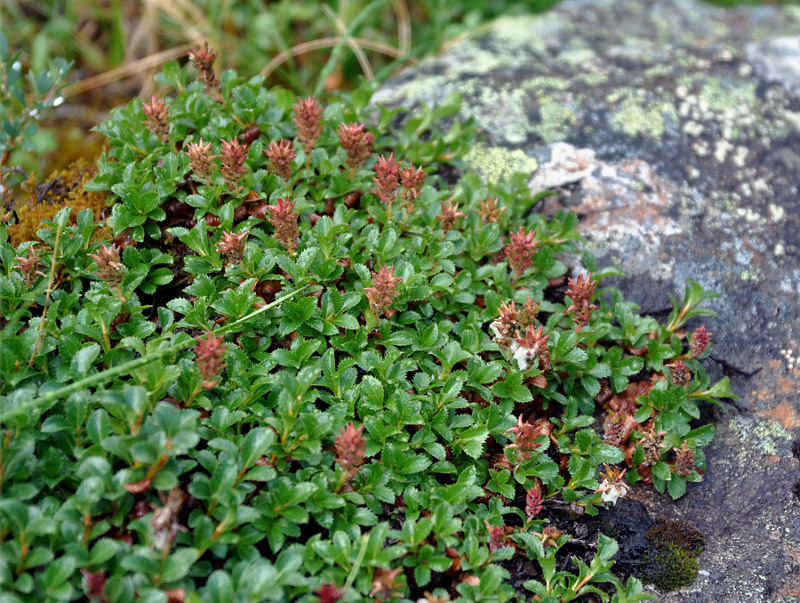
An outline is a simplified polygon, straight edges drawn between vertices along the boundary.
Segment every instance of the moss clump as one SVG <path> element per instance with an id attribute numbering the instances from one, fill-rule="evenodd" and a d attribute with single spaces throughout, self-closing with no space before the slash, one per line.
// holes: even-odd
<path id="1" fill-rule="evenodd" d="M 647 532 L 646 537 L 653 548 L 645 555 L 640 577 L 646 582 L 652 584 L 661 590 L 669 591 L 680 589 L 692 583 L 699 570 L 699 563 L 697 557 L 703 550 L 704 540 L 700 532 L 685 522 L 667 520 L 660 517 Z"/>
<path id="2" fill-rule="evenodd" d="M 704 539 L 702 533 L 687 523 L 682 521 L 675 521 L 658 518 L 653 525 L 648 531 L 646 535 L 647 540 L 657 545 L 673 545 L 685 551 L 698 555 L 703 552 L 704 544 Z"/>
<path id="3" fill-rule="evenodd" d="M 17 223 L 9 227 L 8 232 L 13 245 L 18 245 L 25 241 L 37 239 L 36 233 L 44 219 L 51 219 L 62 209 L 68 206 L 73 209 L 72 220 L 84 208 L 92 209 L 96 223 L 105 217 L 108 193 L 104 191 L 96 192 L 87 191 L 84 187 L 96 174 L 98 168 L 82 160 L 76 160 L 65 170 L 53 173 L 47 183 L 37 183 L 32 175 L 27 184 L 28 197 L 21 202 L 17 202 L 15 207 Z"/>
<path id="4" fill-rule="evenodd" d="M 699 570 L 699 563 L 695 555 L 672 544 L 668 544 L 651 552 L 646 558 L 646 564 L 643 573 L 644 581 L 652 584 L 661 590 L 670 591 L 682 588 L 692 583 Z"/>

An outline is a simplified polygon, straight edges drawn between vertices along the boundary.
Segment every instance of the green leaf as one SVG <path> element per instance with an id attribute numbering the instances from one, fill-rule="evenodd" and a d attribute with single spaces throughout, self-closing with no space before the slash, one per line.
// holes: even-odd
<path id="1" fill-rule="evenodd" d="M 673 499 L 677 499 L 684 495 L 686 491 L 686 480 L 678 476 L 674 476 L 671 480 L 667 482 L 667 488 L 670 495 Z"/>
<path id="2" fill-rule="evenodd" d="M 164 563 L 162 574 L 162 581 L 167 584 L 181 579 L 188 574 L 198 557 L 198 550 L 191 548 L 184 548 L 170 555 Z"/>
<path id="3" fill-rule="evenodd" d="M 102 538 L 95 543 L 91 550 L 89 561 L 89 566 L 98 566 L 103 564 L 112 558 L 120 548 L 119 543 L 115 540 L 108 538 Z"/>
<path id="4" fill-rule="evenodd" d="M 491 389 L 494 394 L 502 398 L 510 398 L 516 402 L 526 402 L 532 400 L 533 397 L 528 387 L 523 384 L 524 374 L 518 371 L 514 371 L 506 374 L 505 379 L 496 383 Z"/>
<path id="5" fill-rule="evenodd" d="M 96 343 L 89 343 L 80 349 L 75 355 L 72 360 L 71 367 L 71 371 L 75 379 L 85 377 L 93 365 L 101 350 L 100 346 Z"/>
<path id="6" fill-rule="evenodd" d="M 669 466 L 664 461 L 660 461 L 652 466 L 652 475 L 664 481 L 668 481 L 671 480 L 672 476 Z"/>
<path id="7" fill-rule="evenodd" d="M 253 466 L 258 459 L 265 454 L 275 441 L 275 435 L 273 431 L 266 428 L 259 427 L 251 430 L 245 438 L 241 448 L 241 457 L 245 468 L 249 468 Z"/>
<path id="8" fill-rule="evenodd" d="M 483 425 L 475 425 L 466 429 L 457 437 L 456 442 L 463 452 L 474 459 L 478 459 L 483 453 L 483 445 L 489 435 L 488 429 Z"/>
<path id="9" fill-rule="evenodd" d="M 55 590 L 62 586 L 71 576 L 75 569 L 75 559 L 71 556 L 65 556 L 57 559 L 49 564 L 45 570 L 43 579 L 45 587 L 48 592 Z"/>
<path id="10" fill-rule="evenodd" d="M 725 376 L 707 391 L 707 396 L 714 398 L 727 398 L 737 400 L 738 396 L 734 395 L 731 390 L 730 385 L 729 378 Z"/>

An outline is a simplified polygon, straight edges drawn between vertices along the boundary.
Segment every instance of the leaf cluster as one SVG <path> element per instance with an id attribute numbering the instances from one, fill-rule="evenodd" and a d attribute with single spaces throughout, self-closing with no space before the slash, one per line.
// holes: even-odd
<path id="1" fill-rule="evenodd" d="M 589 593 L 616 602 L 643 600 L 639 583 L 620 584 L 609 572 L 615 544 L 602 538 L 597 557 L 574 574 L 554 571 L 553 556 L 564 540 L 544 545 L 549 508 L 591 514 L 640 479 L 677 498 L 705 469 L 701 448 L 713 436 L 713 426 L 698 426 L 700 402 L 730 395 L 726 382 L 712 387 L 680 332 L 660 325 L 613 290 L 590 296 L 596 309 L 580 321 L 565 290 L 565 253 L 576 253 L 577 217 L 565 211 L 548 220 L 534 210 L 537 198 L 514 182 L 489 188 L 471 174 L 450 183 L 453 167 L 476 135 L 471 123 L 437 131 L 436 119 L 453 113 L 457 99 L 392 132 L 397 112 L 370 106 L 365 92 L 325 106 L 320 140 L 307 158 L 292 123 L 293 94 L 224 72 L 219 89 L 207 88 L 175 63 L 158 77 L 169 86 L 167 136 L 152 133 L 140 101 L 133 101 L 99 128 L 110 140 L 92 187 L 110 192 L 117 256 L 91 237 L 99 227 L 86 209 L 71 223 L 69 208 L 42 224 L 37 240 L 12 247 L 0 226 L 0 587 L 9 601 L 38 598 L 124 601 L 315 600 L 334 592 L 342 599 L 420 597 L 426 591 L 464 601 L 504 601 L 514 597 L 503 562 L 518 553 L 539 561 L 546 581 L 527 586 L 546 601 Z M 397 199 L 393 214 L 376 193 L 376 157 L 390 154 L 405 167 L 422 163 L 427 176 L 413 205 Z M 524 366 L 492 326 L 513 301 L 546 338 Z M 336 134 L 342 123 L 370 122 L 376 149 L 364 166 L 353 167 Z M 217 157 L 233 139 L 246 141 L 246 159 L 236 186 L 231 186 Z M 264 151 L 276 140 L 289 140 L 295 151 L 288 180 L 273 172 Z M 279 199 L 291 198 L 298 221 L 295 241 L 275 236 Z M 523 269 L 510 266 L 506 253 L 521 227 L 535 249 Z M 213 169 L 200 177 L 185 150 L 201 139 L 212 145 Z M 378 309 L 368 299 L 385 267 L 392 267 L 389 302 Z M 704 296 L 692 283 L 675 315 L 686 317 Z M 670 367 L 685 358 L 692 381 L 675 384 Z M 225 255 L 233 234 L 245 241 L 240 256 Z M 538 488 L 543 509 L 526 510 L 526 499 Z M 596 269 L 587 255 L 595 283 L 614 271 Z M 609 428 L 627 421 L 625 437 Z M 487 212 L 490 197 L 501 211 Z"/>

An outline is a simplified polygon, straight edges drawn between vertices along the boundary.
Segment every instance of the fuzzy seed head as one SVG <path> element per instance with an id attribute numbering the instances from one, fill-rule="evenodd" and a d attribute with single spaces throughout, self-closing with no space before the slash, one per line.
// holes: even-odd
<path id="1" fill-rule="evenodd" d="M 704 354 L 708 349 L 711 342 L 711 337 L 713 333 L 706 331 L 705 327 L 701 326 L 693 331 L 690 337 L 690 348 L 692 352 L 692 357 L 697 358 Z"/>
<path id="2" fill-rule="evenodd" d="M 521 275 L 527 267 L 532 264 L 532 257 L 539 242 L 534 240 L 535 231 L 526 232 L 521 225 L 517 233 L 510 233 L 510 240 L 504 247 L 504 254 L 510 266 L 517 275 Z"/>
<path id="3" fill-rule="evenodd" d="M 547 343 L 550 336 L 544 334 L 544 328 L 542 324 L 535 328 L 532 324 L 526 328 L 524 337 L 518 338 L 516 342 L 518 346 L 514 353 L 521 367 L 524 364 L 531 365 L 534 358 L 538 358 L 539 362 L 538 368 L 542 370 L 551 370 L 551 366 L 549 349 Z"/>
<path id="4" fill-rule="evenodd" d="M 99 248 L 96 254 L 88 254 L 97 264 L 97 276 L 106 283 L 109 287 L 114 288 L 121 284 L 125 278 L 127 271 L 124 265 L 120 260 L 120 248 L 116 245 L 112 244 L 111 246 L 104 245 Z"/>
<path id="5" fill-rule="evenodd" d="M 400 180 L 402 188 L 400 195 L 403 200 L 407 214 L 412 214 L 415 203 L 420 195 L 426 179 L 427 174 L 423 170 L 421 166 L 416 168 L 412 164 L 407 167 L 400 170 Z"/>
<path id="6" fill-rule="evenodd" d="M 268 161 L 269 170 L 280 177 L 287 185 L 291 177 L 291 162 L 296 156 L 292 143 L 288 139 L 283 139 L 279 141 L 272 141 L 268 149 L 263 152 Z"/>
<path id="7" fill-rule="evenodd" d="M 297 138 L 306 154 L 310 155 L 322 133 L 323 125 L 322 119 L 323 113 L 323 109 L 317 101 L 315 97 L 310 97 L 298 101 L 293 108 L 294 116 L 293 120 L 297 129 Z"/>
<path id="8" fill-rule="evenodd" d="M 614 467 L 604 464 L 605 472 L 601 471 L 600 475 L 603 479 L 598 490 L 594 491 L 601 494 L 601 498 L 603 502 L 610 502 L 615 505 L 618 499 L 625 496 L 631 488 L 623 478 L 627 469 L 620 470 L 618 467 Z"/>
<path id="9" fill-rule="evenodd" d="M 597 283 L 591 279 L 590 273 L 585 279 L 583 275 L 579 275 L 575 281 L 568 279 L 568 283 L 569 287 L 566 295 L 570 299 L 572 303 L 566 310 L 566 314 L 574 313 L 573 319 L 576 324 L 580 325 L 584 325 L 588 324 L 593 311 L 599 307 L 591 303 L 593 299 L 594 293 Z"/>
<path id="10" fill-rule="evenodd" d="M 480 202 L 480 208 L 476 212 L 480 217 L 482 224 L 497 223 L 502 213 L 507 208 L 503 207 L 497 207 L 498 199 L 490 197 Z"/>
<path id="11" fill-rule="evenodd" d="M 169 126 L 170 115 L 166 101 L 157 99 L 156 97 L 151 97 L 150 103 L 143 103 L 143 109 L 147 119 L 144 122 L 146 128 L 164 142 L 168 142 Z"/>
<path id="12" fill-rule="evenodd" d="M 375 177 L 372 178 L 376 186 L 372 190 L 379 198 L 383 203 L 387 204 L 393 201 L 396 193 L 396 189 L 400 187 L 400 165 L 395 160 L 392 152 L 388 157 L 384 156 L 380 156 L 377 160 L 375 167 Z"/>
<path id="13" fill-rule="evenodd" d="M 536 480 L 535 485 L 528 490 L 526 498 L 526 514 L 528 521 L 530 521 L 541 512 L 542 506 L 542 495 L 541 486 L 538 480 Z"/>
<path id="14" fill-rule="evenodd" d="M 156 508 L 150 522 L 153 529 L 153 547 L 164 552 L 174 540 L 178 531 L 186 531 L 185 527 L 179 524 L 178 519 L 180 512 L 189 496 L 177 487 L 174 487 L 169 493 L 163 507 Z"/>
<path id="15" fill-rule="evenodd" d="M 402 277 L 394 277 L 394 266 L 388 267 L 383 265 L 377 273 L 373 273 L 373 286 L 365 288 L 365 292 L 369 302 L 370 308 L 377 317 L 382 313 L 389 318 L 394 312 L 391 308 L 394 300 L 400 293 L 397 289 L 397 284 L 402 282 Z"/>
<path id="16" fill-rule="evenodd" d="M 201 137 L 197 143 L 187 143 L 185 151 L 190 160 L 190 166 L 195 176 L 201 179 L 208 181 L 214 168 L 214 161 L 217 157 L 211 153 L 211 142 L 205 143 Z"/>
<path id="17" fill-rule="evenodd" d="M 676 450 L 675 471 L 679 476 L 689 476 L 694 470 L 695 453 L 689 446 L 687 442 L 684 442 L 681 448 Z"/>
<path id="18" fill-rule="evenodd" d="M 268 220 L 274 227 L 276 231 L 275 236 L 291 253 L 298 247 L 297 239 L 299 236 L 299 231 L 298 222 L 299 212 L 294 211 L 295 207 L 295 200 L 290 201 L 288 196 L 277 199 L 276 204 L 267 206 L 271 216 Z"/>
<path id="19" fill-rule="evenodd" d="M 209 330 L 204 338 L 197 337 L 198 344 L 193 348 L 196 356 L 195 360 L 201 372 L 202 378 L 202 387 L 206 389 L 211 389 L 216 386 L 219 382 L 218 376 L 226 366 L 224 359 L 225 352 L 227 347 L 224 343 L 224 334 L 216 338 Z"/>
<path id="20" fill-rule="evenodd" d="M 353 170 L 363 167 L 372 152 L 374 141 L 374 135 L 366 129 L 365 124 L 352 123 L 348 125 L 342 123 L 337 131 L 342 147 L 345 149 L 347 157 L 346 161 L 348 166 Z"/>
<path id="21" fill-rule="evenodd" d="M 190 50 L 189 54 L 189 58 L 194 68 L 200 72 L 197 79 L 203 82 L 206 87 L 212 87 L 219 88 L 220 83 L 216 78 L 213 67 L 213 64 L 219 52 L 210 49 L 207 40 L 203 44 Z"/>
<path id="22" fill-rule="evenodd" d="M 467 216 L 464 212 L 458 211 L 459 207 L 459 203 L 453 204 L 451 200 L 446 202 L 442 201 L 440 202 L 441 208 L 441 213 L 435 216 L 440 220 L 441 227 L 444 232 L 447 232 L 454 227 L 457 219 Z"/>

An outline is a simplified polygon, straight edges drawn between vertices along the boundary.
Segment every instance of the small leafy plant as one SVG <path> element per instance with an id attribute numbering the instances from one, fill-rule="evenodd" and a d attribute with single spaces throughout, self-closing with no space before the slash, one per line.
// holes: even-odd
<path id="1" fill-rule="evenodd" d="M 25 71 L 20 60 L 22 52 L 18 51 L 12 54 L 7 37 L 0 31 L 0 220 L 7 221 L 9 209 L 13 200 L 12 189 L 27 177 L 22 169 L 12 169 L 13 154 L 35 151 L 34 137 L 38 130 L 39 121 L 48 110 L 63 101 L 60 92 L 65 84 L 65 79 L 71 65 L 62 59 L 53 60 L 48 69 Z"/>
<path id="2" fill-rule="evenodd" d="M 97 601 L 342 600 L 411 598 L 432 601 L 505 601 L 515 596 L 507 566 L 516 554 L 536 561 L 542 573 L 525 584 L 537 601 L 569 601 L 590 593 L 606 602 L 647 600 L 635 578 L 623 584 L 609 572 L 616 545 L 602 536 L 594 560 L 576 560 L 577 573 L 556 570 L 556 555 L 569 538 L 555 525 L 557 513 L 590 514 L 626 495 L 638 480 L 676 498 L 702 477 L 712 425 L 698 425 L 700 403 L 731 396 L 726 379 L 712 386 L 699 361 L 712 350 L 706 329 L 682 330 L 710 295 L 692 281 L 664 327 L 615 291 L 596 288 L 614 269 L 598 270 L 591 255 L 583 258 L 591 273 L 568 278 L 563 254 L 577 252 L 577 217 L 564 211 L 549 221 L 534 211 L 538 199 L 518 180 L 488 188 L 471 174 L 451 183 L 454 165 L 476 135 L 470 124 L 432 131 L 430 124 L 457 111 L 457 100 L 397 127 L 395 111 L 370 107 L 366 91 L 325 105 L 227 73 L 215 74 L 213 51 L 206 44 L 191 51 L 194 72 L 171 62 L 157 79 L 173 91 L 161 100 L 133 101 L 100 127 L 110 143 L 87 190 L 110 193 L 112 233 L 103 238 L 92 212 L 61 210 L 30 240 L 13 247 L 0 227 L 0 585 L 8 600 L 89 598 Z"/>

